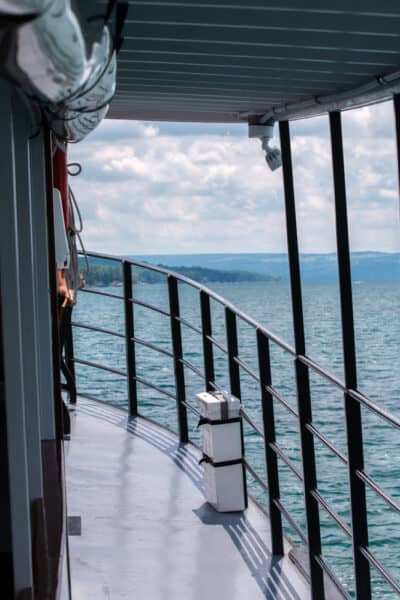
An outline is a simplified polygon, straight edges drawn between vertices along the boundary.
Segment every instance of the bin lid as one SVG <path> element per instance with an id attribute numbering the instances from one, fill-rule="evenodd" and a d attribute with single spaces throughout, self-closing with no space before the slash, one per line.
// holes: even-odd
<path id="1" fill-rule="evenodd" d="M 196 395 L 197 402 L 201 415 L 212 420 L 221 420 L 239 417 L 240 407 L 241 404 L 239 399 L 226 391 L 217 391 L 215 392 L 201 392 Z"/>

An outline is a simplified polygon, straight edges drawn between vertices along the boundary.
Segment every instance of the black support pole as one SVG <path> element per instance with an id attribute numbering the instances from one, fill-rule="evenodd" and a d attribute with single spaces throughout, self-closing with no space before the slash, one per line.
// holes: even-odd
<path id="1" fill-rule="evenodd" d="M 201 318 L 202 330 L 203 353 L 206 390 L 209 392 L 214 390 L 212 383 L 214 382 L 215 376 L 214 370 L 213 347 L 211 340 L 209 338 L 212 334 L 212 326 L 210 304 L 210 297 L 203 289 L 200 293 Z"/>
<path id="2" fill-rule="evenodd" d="M 400 193 L 400 94 L 395 94 L 393 101 L 395 118 L 396 138 L 397 160 L 398 170 L 398 188 Z M 399 211 L 400 209 L 400 203 L 399 205 Z"/>
<path id="3" fill-rule="evenodd" d="M 331 112 L 330 117 L 333 174 L 335 197 L 336 227 L 340 293 L 345 381 L 346 388 L 357 390 L 357 377 L 351 273 L 346 194 L 341 117 L 340 112 Z M 362 549 L 368 545 L 368 525 L 366 501 L 365 484 L 357 475 L 357 471 L 362 471 L 364 467 L 361 409 L 358 402 L 345 393 L 344 400 L 348 453 L 352 529 L 353 537 L 353 551 L 356 591 L 357 600 L 367 600 L 371 598 L 370 569 L 368 560 L 362 553 Z"/>
<path id="4" fill-rule="evenodd" d="M 314 440 L 312 434 L 307 428 L 307 424 L 312 423 L 312 409 L 308 367 L 299 360 L 299 356 L 305 355 L 305 339 L 298 240 L 295 203 L 289 123 L 283 120 L 280 124 L 280 132 L 285 200 L 286 221 L 293 318 L 296 354 L 295 365 L 301 446 L 304 481 L 304 494 L 307 526 L 309 561 L 310 565 L 311 591 L 313 600 L 321 600 L 325 599 L 323 571 L 317 560 L 321 554 L 321 541 L 319 511 L 318 503 L 312 494 L 317 486 Z"/>
<path id="5" fill-rule="evenodd" d="M 185 390 L 184 366 L 182 361 L 183 357 L 181 330 L 179 301 L 178 288 L 178 282 L 174 276 L 168 275 L 168 282 L 169 301 L 170 311 L 170 319 L 172 343 L 174 359 L 174 367 L 176 390 L 177 413 L 178 417 L 179 434 L 181 443 L 186 443 L 189 441 L 188 430 L 187 413 L 185 403 L 186 399 Z"/>
<path id="6" fill-rule="evenodd" d="M 124 308 L 125 310 L 125 327 L 126 349 L 128 384 L 128 400 L 129 418 L 135 418 L 138 413 L 137 382 L 136 379 L 136 361 L 134 335 L 134 321 L 133 304 L 131 300 L 132 296 L 132 273 L 130 261 L 123 261 L 122 265 L 123 269 Z"/>
<path id="7" fill-rule="evenodd" d="M 262 411 L 264 432 L 265 438 L 264 442 L 266 466 L 269 492 L 268 496 L 269 506 L 269 512 L 271 524 L 271 537 L 272 551 L 273 555 L 281 556 L 284 554 L 282 524 L 282 518 L 281 513 L 276 504 L 276 500 L 280 499 L 279 482 L 279 473 L 276 453 L 272 450 L 271 446 L 275 441 L 275 428 L 273 398 L 267 388 L 272 383 L 270 362 L 269 339 L 259 330 L 257 330 L 257 342 L 260 382 Z"/>

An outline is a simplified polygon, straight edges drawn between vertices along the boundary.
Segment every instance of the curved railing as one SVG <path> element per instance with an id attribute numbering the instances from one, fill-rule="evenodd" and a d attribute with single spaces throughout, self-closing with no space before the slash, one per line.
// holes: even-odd
<path id="1" fill-rule="evenodd" d="M 283 555 L 283 533 L 282 518 L 288 523 L 308 549 L 310 562 L 310 575 L 314 598 L 324 598 L 324 579 L 327 575 L 344 597 L 350 597 L 337 574 L 332 570 L 322 556 L 319 511 L 325 511 L 358 551 L 395 592 L 400 593 L 400 585 L 366 544 L 362 544 L 354 538 L 352 529 L 323 496 L 313 482 L 316 460 L 314 442 L 315 437 L 347 467 L 350 479 L 355 477 L 361 486 L 372 491 L 393 511 L 400 513 L 400 504 L 391 496 L 353 460 L 351 446 L 345 454 L 312 422 L 309 373 L 313 371 L 343 392 L 345 402 L 352 402 L 366 409 L 395 428 L 400 429 L 400 420 L 357 389 L 350 389 L 338 378 L 304 354 L 296 353 L 295 349 L 215 292 L 184 276 L 157 266 L 90 252 L 89 257 L 121 264 L 123 280 L 123 296 L 98 289 L 83 289 L 84 293 L 117 299 L 123 302 L 125 333 L 80 322 L 72 322 L 73 329 L 84 329 L 125 340 L 126 370 L 117 369 L 74 356 L 71 335 L 66 348 L 66 363 L 72 373 L 78 365 L 104 370 L 127 379 L 129 417 L 134 419 L 140 412 L 137 383 L 152 389 L 159 394 L 174 400 L 176 404 L 179 437 L 182 444 L 192 441 L 188 425 L 188 411 L 198 416 L 198 411 L 186 397 L 185 369 L 191 370 L 202 380 L 203 389 L 210 391 L 219 389 L 215 376 L 214 352 L 215 348 L 227 356 L 230 392 L 238 398 L 242 397 L 241 375 L 243 371 L 258 385 L 262 419 L 260 426 L 242 404 L 242 418 L 263 443 L 267 477 L 265 481 L 246 458 L 244 467 L 267 496 L 271 528 L 271 543 L 273 555 Z M 174 368 L 175 392 L 165 389 L 153 380 L 136 374 L 136 349 L 140 345 L 171 358 Z M 136 268 L 152 271 L 166 277 L 168 289 L 168 311 L 135 297 L 132 272 Z M 297 408 L 272 384 L 270 346 L 277 345 L 294 360 L 297 392 Z M 171 350 L 138 337 L 135 333 L 135 304 L 169 319 Z M 277 402 L 297 420 L 300 435 L 302 464 L 298 466 L 276 441 L 274 402 Z M 305 495 L 304 514 L 307 534 L 285 505 L 281 496 L 278 461 L 282 461 L 304 487 Z M 181 316 L 179 284 L 185 284 L 197 290 L 201 321 L 200 327 Z M 257 350 L 257 369 L 250 365 L 239 356 L 238 321 L 244 322 L 254 330 L 254 343 Z M 204 366 L 202 370 L 185 357 L 182 345 L 182 327 L 188 328 L 199 335 Z M 225 315 L 226 345 L 213 336 L 211 299 L 223 307 Z M 352 515 L 367 521 L 366 504 L 353 496 L 350 501 Z M 355 578 L 359 577 L 358 564 L 355 560 Z M 352 427 L 352 420 L 347 418 L 347 429 Z M 352 439 L 352 431 L 348 431 L 348 440 Z"/>

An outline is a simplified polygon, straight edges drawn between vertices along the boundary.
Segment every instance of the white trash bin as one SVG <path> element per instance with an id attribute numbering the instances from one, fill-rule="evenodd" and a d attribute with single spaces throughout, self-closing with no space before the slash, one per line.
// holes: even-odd
<path id="1" fill-rule="evenodd" d="M 247 496 L 242 449 L 240 406 L 240 400 L 230 394 L 218 392 L 204 392 L 196 395 L 197 403 L 201 417 L 199 423 L 201 427 L 203 455 L 205 493 L 207 501 L 219 512 L 243 511 L 247 506 Z"/>

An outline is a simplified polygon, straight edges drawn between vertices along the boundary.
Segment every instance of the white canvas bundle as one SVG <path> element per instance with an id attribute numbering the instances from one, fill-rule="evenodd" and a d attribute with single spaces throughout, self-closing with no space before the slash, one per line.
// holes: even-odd
<path id="1" fill-rule="evenodd" d="M 197 403 L 201 417 L 200 423 L 201 427 L 203 452 L 205 495 L 208 502 L 219 512 L 243 511 L 246 507 L 246 496 L 242 450 L 240 410 L 240 400 L 229 394 L 217 392 L 212 393 L 204 392 L 196 395 Z"/>
<path id="2" fill-rule="evenodd" d="M 200 412 L 202 416 L 211 420 L 217 420 L 229 418 L 229 419 L 238 417 L 240 413 L 240 400 L 237 398 L 227 393 L 217 392 L 210 393 L 208 392 L 204 392 L 196 394 L 197 404 Z"/>
<path id="3" fill-rule="evenodd" d="M 219 512 L 233 512 L 242 511 L 246 508 L 244 482 L 243 475 L 243 465 L 239 463 L 223 467 L 216 467 L 206 463 L 204 466 L 204 477 L 205 493 L 207 501 Z"/>
<path id="4" fill-rule="evenodd" d="M 212 457 L 213 461 L 218 462 L 228 461 L 240 459 L 242 455 L 241 439 L 240 422 L 215 425 L 205 424 L 201 427 L 202 443 L 203 452 L 208 456 Z"/>
<path id="5" fill-rule="evenodd" d="M 11 15 L 16 16 L 30 15 L 44 12 L 46 10 L 49 8 L 53 1 L 54 0 L 0 0 L 0 12 Z"/>
<path id="6" fill-rule="evenodd" d="M 103 27 L 96 40 L 87 47 L 79 19 L 69 0 L 0 0 L 0 13 L 15 17 L 10 30 L 13 42 L 10 46 L 9 54 L 3 62 L 10 78 L 18 83 L 25 94 L 43 107 L 45 117 L 52 131 L 61 140 L 75 142 L 80 141 L 98 125 L 107 114 L 110 102 L 115 93 L 117 64 L 114 43 L 108 27 Z"/>

